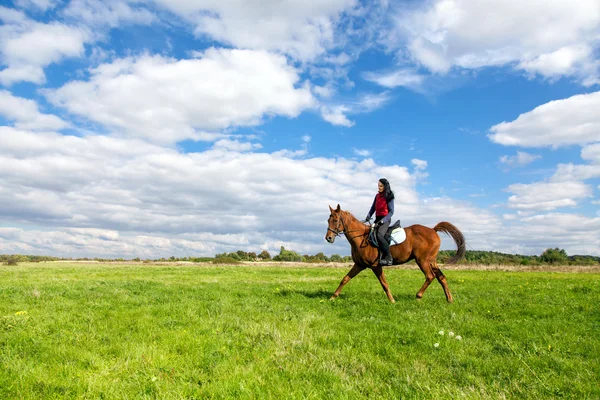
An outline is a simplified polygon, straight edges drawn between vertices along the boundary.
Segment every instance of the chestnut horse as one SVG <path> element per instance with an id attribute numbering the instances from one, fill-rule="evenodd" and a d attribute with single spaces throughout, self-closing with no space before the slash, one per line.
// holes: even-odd
<path id="1" fill-rule="evenodd" d="M 416 296 L 419 300 L 435 277 L 443 288 L 447 301 L 452 303 L 453 299 L 444 275 L 437 265 L 436 260 L 441 241 L 437 232 L 444 232 L 453 238 L 457 246 L 457 253 L 445 263 L 454 264 L 465 256 L 465 240 L 463 235 L 455 226 L 448 222 L 440 222 L 433 229 L 422 225 L 415 224 L 405 228 L 406 238 L 404 242 L 389 247 L 393 260 L 393 264 L 402 264 L 414 259 L 425 276 L 425 281 Z M 331 214 L 328 220 L 328 227 L 325 239 L 330 243 L 334 243 L 336 237 L 343 233 L 351 245 L 351 253 L 354 264 L 330 299 L 333 300 L 338 297 L 343 287 L 355 276 L 366 268 L 371 268 L 379 280 L 389 300 L 394 304 L 395 301 L 389 289 L 382 267 L 379 263 L 379 251 L 368 242 L 370 226 L 360 221 L 349 212 L 340 209 L 339 203 L 336 210 L 330 208 Z"/>

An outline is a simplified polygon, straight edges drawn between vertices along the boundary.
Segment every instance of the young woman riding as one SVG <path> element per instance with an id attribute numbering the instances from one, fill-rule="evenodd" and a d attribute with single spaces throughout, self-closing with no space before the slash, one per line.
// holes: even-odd
<path id="1" fill-rule="evenodd" d="M 374 223 L 377 229 L 377 236 L 378 246 L 382 254 L 380 265 L 385 266 L 393 265 L 393 260 L 390 253 L 389 244 L 385 239 L 384 236 L 388 229 L 394 212 L 394 194 L 387 179 L 381 178 L 378 182 L 378 192 L 375 197 L 372 205 L 365 221 L 369 222 L 374 212 L 376 217 Z"/>

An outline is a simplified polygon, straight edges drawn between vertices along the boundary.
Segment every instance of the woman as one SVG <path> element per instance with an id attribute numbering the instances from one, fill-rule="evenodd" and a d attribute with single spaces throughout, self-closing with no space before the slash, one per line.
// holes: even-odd
<path id="1" fill-rule="evenodd" d="M 378 182 L 378 191 L 366 219 L 369 222 L 374 212 L 376 217 L 374 222 L 377 229 L 377 239 L 380 251 L 383 255 L 379 265 L 386 266 L 393 265 L 393 260 L 390 253 L 389 247 L 389 243 L 385 240 L 384 236 L 388 229 L 394 212 L 394 194 L 387 179 L 381 178 Z"/>

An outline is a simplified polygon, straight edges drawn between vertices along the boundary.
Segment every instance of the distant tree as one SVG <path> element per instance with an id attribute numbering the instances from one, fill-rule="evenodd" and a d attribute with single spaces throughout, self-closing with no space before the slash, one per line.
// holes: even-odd
<path id="1" fill-rule="evenodd" d="M 333 254 L 329 257 L 329 261 L 332 262 L 342 262 L 343 260 L 342 256 L 338 254 Z"/>
<path id="2" fill-rule="evenodd" d="M 269 252 L 265 250 L 263 250 L 258 256 L 259 259 L 266 260 L 270 260 L 271 258 L 271 256 Z"/>
<path id="3" fill-rule="evenodd" d="M 273 257 L 274 262 L 275 261 L 294 261 L 299 262 L 304 261 L 304 258 L 299 254 L 293 251 L 284 249 L 284 246 L 281 246 L 279 255 Z"/>
<path id="4" fill-rule="evenodd" d="M 549 248 L 545 251 L 544 251 L 540 257 L 540 261 L 551 264 L 568 264 L 569 260 L 567 253 L 564 249 L 555 248 L 553 249 Z"/>

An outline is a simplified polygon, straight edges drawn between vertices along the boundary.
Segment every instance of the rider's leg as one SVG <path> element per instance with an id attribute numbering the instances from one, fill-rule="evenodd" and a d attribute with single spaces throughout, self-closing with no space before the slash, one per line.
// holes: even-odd
<path id="1" fill-rule="evenodd" d="M 382 253 L 381 265 L 392 265 L 393 261 L 390 252 L 389 248 L 389 244 L 384 236 L 388 229 L 390 224 L 391 223 L 387 222 L 379 226 L 377 232 L 377 236 L 379 247 Z"/>

